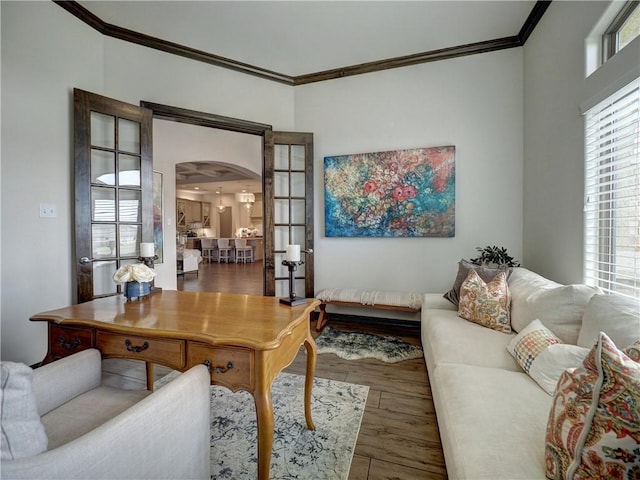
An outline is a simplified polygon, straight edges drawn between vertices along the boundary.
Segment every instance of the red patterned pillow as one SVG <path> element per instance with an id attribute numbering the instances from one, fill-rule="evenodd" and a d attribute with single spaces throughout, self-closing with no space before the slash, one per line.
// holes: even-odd
<path id="1" fill-rule="evenodd" d="M 547 479 L 585 480 L 595 478 L 628 479 L 640 477 L 640 365 L 618 349 L 605 333 L 600 333 L 598 342 L 586 357 L 581 367 L 565 371 L 560 378 L 553 401 L 547 426 L 545 459 Z"/>
<path id="2" fill-rule="evenodd" d="M 460 288 L 460 298 L 457 315 L 470 321 L 492 329 L 506 333 L 511 332 L 510 314 L 509 309 L 511 300 L 506 278 L 506 273 L 502 272 L 496 275 L 489 283 L 485 283 L 475 271 L 471 270 Z"/>

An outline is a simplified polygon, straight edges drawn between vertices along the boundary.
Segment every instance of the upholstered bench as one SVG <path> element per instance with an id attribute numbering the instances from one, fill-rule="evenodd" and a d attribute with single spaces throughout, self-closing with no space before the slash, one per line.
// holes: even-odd
<path id="1" fill-rule="evenodd" d="M 367 290 L 356 288 L 334 288 L 321 290 L 315 297 L 321 301 L 320 307 L 320 313 L 316 325 L 316 331 L 322 330 L 328 321 L 326 309 L 328 304 L 340 306 L 368 308 L 398 311 L 415 313 L 421 311 L 422 300 L 423 294 L 415 292 L 394 292 L 371 290 Z"/>

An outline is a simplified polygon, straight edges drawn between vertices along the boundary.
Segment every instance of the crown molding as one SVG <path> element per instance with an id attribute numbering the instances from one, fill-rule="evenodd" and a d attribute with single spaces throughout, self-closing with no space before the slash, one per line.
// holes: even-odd
<path id="1" fill-rule="evenodd" d="M 52 0 L 59 6 L 102 34 L 107 36 L 209 64 L 292 86 L 300 85 L 414 65 L 523 46 L 549 6 L 551 0 L 538 0 L 534 6 L 518 35 L 468 44 L 386 59 L 313 73 L 293 76 L 273 71 L 178 44 L 110 24 L 105 22 L 73 0 Z"/>

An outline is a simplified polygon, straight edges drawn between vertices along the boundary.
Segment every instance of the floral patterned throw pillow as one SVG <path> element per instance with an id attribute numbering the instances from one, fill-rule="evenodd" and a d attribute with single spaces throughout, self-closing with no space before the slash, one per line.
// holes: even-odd
<path id="1" fill-rule="evenodd" d="M 545 458 L 547 478 L 583 480 L 598 478 L 633 479 L 640 477 L 640 365 L 615 346 L 605 333 L 600 333 L 598 341 L 586 357 L 581 367 L 565 371 L 560 378 L 553 401 L 547 426 Z"/>
<path id="2" fill-rule="evenodd" d="M 498 273 L 490 282 L 485 283 L 475 271 L 471 270 L 460 288 L 460 299 L 458 309 L 458 315 L 467 320 L 498 331 L 506 333 L 511 333 L 510 314 L 510 294 L 507 283 L 507 277 L 505 272 Z"/>

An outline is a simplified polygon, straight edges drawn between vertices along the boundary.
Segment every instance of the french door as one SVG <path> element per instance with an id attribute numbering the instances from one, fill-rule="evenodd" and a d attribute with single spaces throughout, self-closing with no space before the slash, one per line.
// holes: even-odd
<path id="1" fill-rule="evenodd" d="M 265 136 L 264 175 L 265 219 L 265 295 L 284 297 L 289 296 L 289 269 L 281 263 L 285 259 L 286 246 L 291 244 L 300 245 L 302 252 L 301 259 L 304 263 L 296 269 L 294 280 L 297 295 L 311 298 L 315 297 L 314 286 L 314 260 L 312 252 L 314 247 L 313 230 L 313 134 L 309 133 L 266 131 Z"/>
<path id="2" fill-rule="evenodd" d="M 75 242 L 77 301 L 81 303 L 95 298 L 120 293 L 120 287 L 113 282 L 112 276 L 121 265 L 136 263 L 140 253 L 140 243 L 153 241 L 152 183 L 153 179 L 152 150 L 152 110 L 125 103 L 75 88 L 74 95 L 75 218 Z"/>

